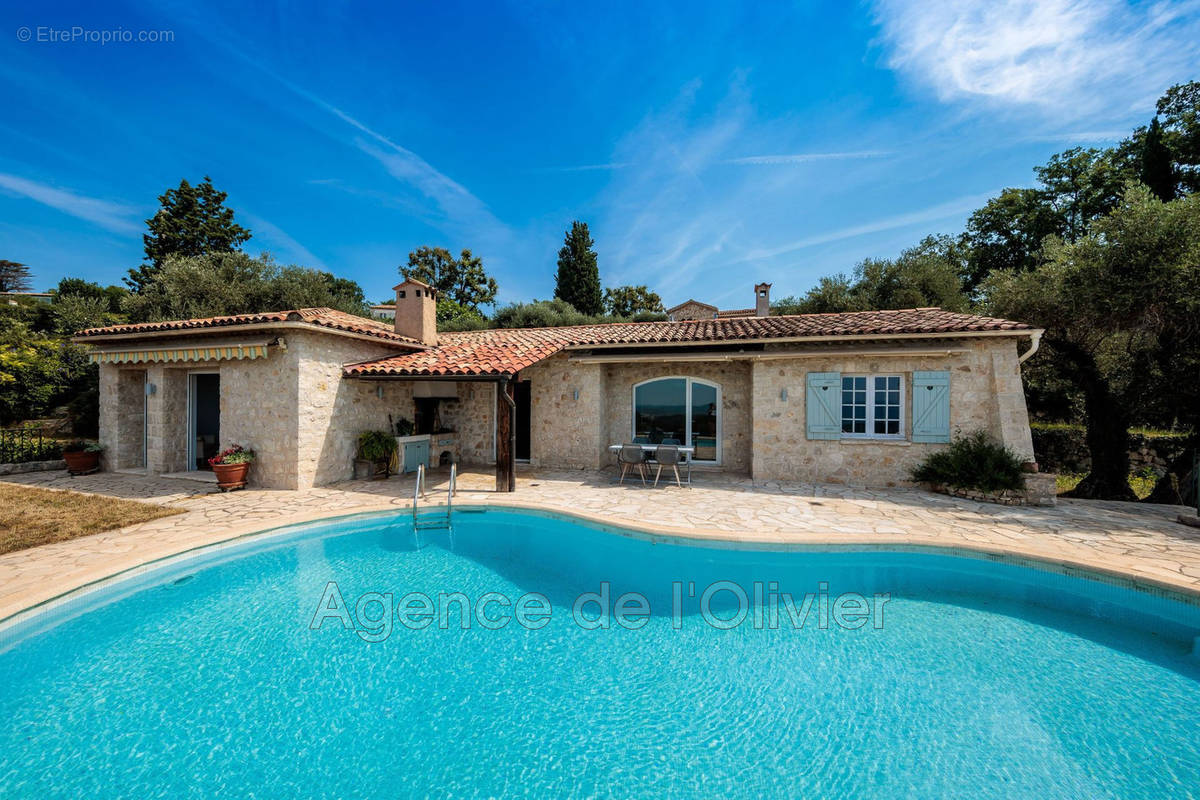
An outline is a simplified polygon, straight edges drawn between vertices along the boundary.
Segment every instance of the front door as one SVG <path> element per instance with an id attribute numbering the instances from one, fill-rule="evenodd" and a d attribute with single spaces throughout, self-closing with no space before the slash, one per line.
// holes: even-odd
<path id="1" fill-rule="evenodd" d="M 525 461 L 530 460 L 531 444 L 531 381 L 517 381 L 514 388 L 515 394 L 514 399 L 516 407 L 515 412 L 516 419 L 515 438 L 515 459 Z"/>
<path id="2" fill-rule="evenodd" d="M 220 436 L 220 375 L 215 373 L 191 373 L 189 377 L 189 447 L 190 453 L 188 470 L 204 470 L 211 469 L 208 460 L 219 452 Z"/>

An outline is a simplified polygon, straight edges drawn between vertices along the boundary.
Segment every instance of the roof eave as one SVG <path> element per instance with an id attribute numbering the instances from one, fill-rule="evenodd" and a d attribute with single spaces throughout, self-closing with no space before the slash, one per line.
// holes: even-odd
<path id="1" fill-rule="evenodd" d="M 832 335 L 735 338 L 710 338 L 701 340 L 642 342 L 634 341 L 594 344 L 569 344 L 563 348 L 568 351 L 638 347 L 681 347 L 710 346 L 716 344 L 760 344 L 835 341 L 855 341 L 888 339 L 901 340 L 943 338 L 992 338 L 999 337 L 1026 338 L 1041 333 L 1041 329 L 1024 328 L 1020 329 L 973 331 L 950 331 L 899 333 L 836 334 Z"/>
<path id="2" fill-rule="evenodd" d="M 403 341 L 359 332 L 349 331 L 305 321 L 274 321 L 262 323 L 233 324 L 145 331 L 134 331 L 106 334 L 73 335 L 70 341 L 83 345 L 101 345 L 105 344 L 191 336 L 202 336 L 273 330 L 296 330 L 325 333 L 416 351 L 429 350 L 429 346 L 415 342 Z"/>

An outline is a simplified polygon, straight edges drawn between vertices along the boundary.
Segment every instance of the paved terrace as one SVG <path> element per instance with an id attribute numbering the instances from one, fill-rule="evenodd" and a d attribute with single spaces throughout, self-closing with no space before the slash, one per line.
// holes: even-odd
<path id="1" fill-rule="evenodd" d="M 495 494 L 492 473 L 470 472 L 461 475 L 455 505 L 525 506 L 561 511 L 663 534 L 704 539 L 803 546 L 837 544 L 957 548 L 1042 560 L 1063 567 L 1093 570 L 1142 587 L 1179 593 L 1200 604 L 1200 531 L 1174 522 L 1183 507 L 1094 501 L 1063 501 L 1055 508 L 1004 507 L 906 489 L 874 490 L 836 486 L 753 482 L 743 478 L 698 474 L 693 489 L 643 487 L 637 477 L 619 487 L 609 473 L 525 471 L 519 474 L 516 494 Z M 56 471 L 5 477 L 12 483 L 102 494 L 184 508 L 185 513 L 117 530 L 0 556 L 0 619 L 71 590 L 162 557 L 280 525 L 354 512 L 411 507 L 412 478 L 352 482 L 304 491 L 249 490 L 220 494 L 212 483 L 108 473 L 75 478 Z M 430 504 L 445 503 L 445 475 L 431 475 Z"/>

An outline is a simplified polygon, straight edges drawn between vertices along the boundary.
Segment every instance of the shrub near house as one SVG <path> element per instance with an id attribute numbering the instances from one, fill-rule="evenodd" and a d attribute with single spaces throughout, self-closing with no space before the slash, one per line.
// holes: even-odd
<path id="1" fill-rule="evenodd" d="M 956 436 L 947 449 L 930 454 L 912 472 L 912 480 L 931 485 L 936 488 L 943 487 L 958 491 L 952 493 L 975 492 L 1003 497 L 1023 491 L 1026 485 L 1026 473 L 1021 459 L 1013 452 L 991 438 L 985 431 L 980 430 L 969 434 Z"/>

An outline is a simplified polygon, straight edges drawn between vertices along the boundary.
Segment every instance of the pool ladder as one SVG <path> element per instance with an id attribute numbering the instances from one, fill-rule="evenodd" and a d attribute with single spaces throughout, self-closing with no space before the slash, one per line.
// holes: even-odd
<path id="1" fill-rule="evenodd" d="M 446 512 L 444 518 L 439 516 L 432 521 L 421 523 L 418 518 L 419 499 L 427 499 L 426 474 L 426 467 L 423 463 L 418 465 L 416 481 L 414 487 L 412 511 L 414 530 L 442 528 L 450 529 L 453 498 L 456 492 L 457 464 L 451 463 L 447 493 Z"/>

